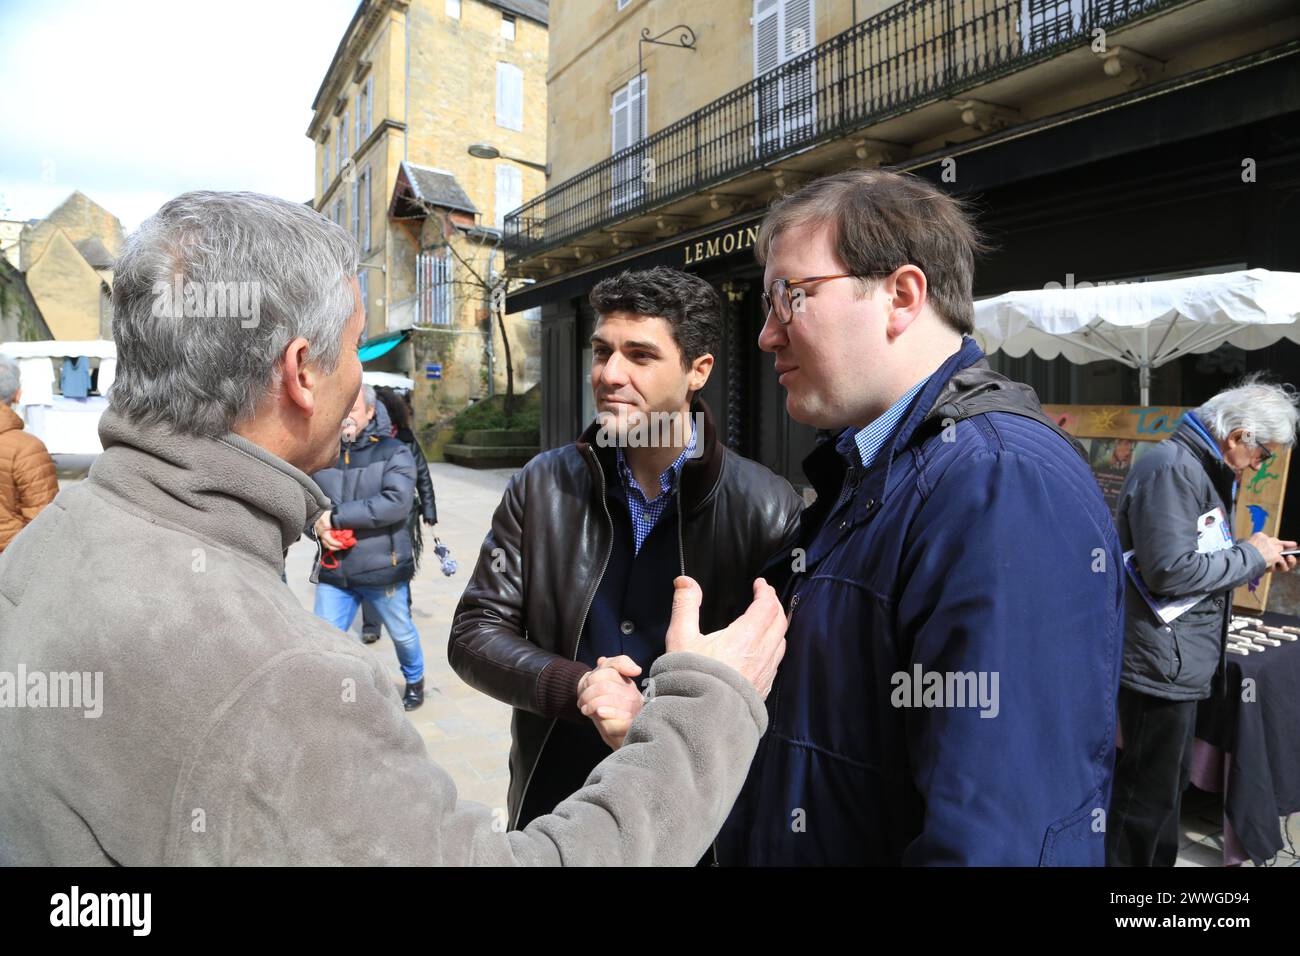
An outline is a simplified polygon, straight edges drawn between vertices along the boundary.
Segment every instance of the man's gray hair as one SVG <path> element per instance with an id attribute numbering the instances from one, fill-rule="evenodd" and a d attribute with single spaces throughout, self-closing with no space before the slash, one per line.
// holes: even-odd
<path id="1" fill-rule="evenodd" d="M 370 410 L 375 408 L 377 397 L 374 387 L 367 384 L 363 384 L 362 389 L 362 393 L 364 397 L 365 407 Z"/>
<path id="2" fill-rule="evenodd" d="M 1220 392 L 1203 404 L 1196 412 L 1198 418 L 1217 439 L 1224 440 L 1235 430 L 1240 429 L 1247 433 L 1247 441 L 1254 445 L 1274 444 L 1289 445 L 1294 443 L 1300 416 L 1300 396 L 1292 386 L 1275 384 L 1262 380 L 1261 373 L 1254 373 L 1235 386 Z"/>
<path id="3" fill-rule="evenodd" d="M 350 280 L 357 272 L 359 251 L 348 231 L 303 204 L 248 192 L 194 191 L 167 202 L 128 239 L 114 269 L 112 329 L 118 352 L 118 368 L 110 399 L 113 408 L 139 424 L 162 423 L 179 432 L 218 437 L 252 416 L 272 387 L 273 375 L 289 342 L 301 336 L 308 342 L 308 362 L 327 375 L 338 366 L 344 327 L 356 308 Z"/>
<path id="4" fill-rule="evenodd" d="M 20 387 L 21 383 L 20 370 L 16 362 L 7 356 L 0 354 L 0 405 L 7 405 L 12 402 Z"/>

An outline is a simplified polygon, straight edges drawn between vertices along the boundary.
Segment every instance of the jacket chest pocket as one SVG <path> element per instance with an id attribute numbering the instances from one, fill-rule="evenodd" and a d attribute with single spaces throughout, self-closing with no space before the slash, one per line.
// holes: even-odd
<path id="1" fill-rule="evenodd" d="M 869 726 L 879 728 L 875 707 L 880 701 L 888 708 L 890 680 L 897 667 L 887 610 L 880 600 L 860 585 L 835 577 L 816 574 L 795 582 L 789 603 L 790 626 L 787 632 L 787 649 L 773 697 L 771 726 L 781 736 L 860 763 L 876 764 L 880 755 L 871 753 Z"/>

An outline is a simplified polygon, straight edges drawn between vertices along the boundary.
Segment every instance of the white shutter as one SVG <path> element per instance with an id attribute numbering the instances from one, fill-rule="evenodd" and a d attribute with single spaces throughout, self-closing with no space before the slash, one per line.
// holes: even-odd
<path id="1" fill-rule="evenodd" d="M 364 243 L 363 247 L 367 252 L 371 247 L 371 193 L 372 187 L 370 166 L 364 170 L 364 200 L 363 207 L 364 227 Z"/>
<path id="2" fill-rule="evenodd" d="M 366 132 L 364 128 L 364 123 L 362 106 L 364 93 L 364 87 L 359 87 L 355 96 L 354 123 L 353 127 L 354 131 L 353 136 L 355 143 L 355 149 L 360 147 Z"/>
<path id="3" fill-rule="evenodd" d="M 628 98 L 629 144 L 637 142 L 646 137 L 648 128 L 648 120 L 646 90 L 646 77 L 644 73 L 629 82 L 628 91 Z"/>
<path id="4" fill-rule="evenodd" d="M 327 186 L 329 181 L 330 167 L 330 147 L 328 138 L 323 145 L 322 182 L 322 193 Z"/>
<path id="5" fill-rule="evenodd" d="M 811 49 L 815 44 L 814 30 L 815 26 L 814 7 L 814 0 L 782 0 L 783 20 L 781 34 L 781 62 L 785 62 Z"/>
<path id="6" fill-rule="evenodd" d="M 366 134 L 369 135 L 373 130 L 373 75 L 366 79 L 365 89 L 366 103 Z"/>
<path id="7" fill-rule="evenodd" d="M 351 150 L 349 147 L 349 114 L 345 112 L 340 123 L 340 150 L 342 155 L 341 162 L 345 161 L 351 155 Z"/>
<path id="8" fill-rule="evenodd" d="M 360 242 L 360 183 L 358 179 L 354 177 L 352 185 L 352 233 L 354 240 Z"/>
<path id="9" fill-rule="evenodd" d="M 496 122 L 498 126 L 518 131 L 523 130 L 523 73 L 521 69 L 509 63 L 497 62 L 496 112 Z"/>
<path id="10" fill-rule="evenodd" d="M 781 0 L 755 0 L 753 23 L 754 49 L 754 74 L 756 78 L 776 67 L 781 63 L 781 49 L 779 23 Z"/>
<path id="11" fill-rule="evenodd" d="M 630 145 L 628 98 L 628 87 L 623 87 L 614 93 L 611 110 L 612 124 L 612 152 L 616 153 Z"/>
<path id="12" fill-rule="evenodd" d="M 507 164 L 499 164 L 495 167 L 496 181 L 495 204 L 494 208 L 496 228 L 501 230 L 504 226 L 504 216 L 522 205 L 522 175 L 520 169 Z"/>

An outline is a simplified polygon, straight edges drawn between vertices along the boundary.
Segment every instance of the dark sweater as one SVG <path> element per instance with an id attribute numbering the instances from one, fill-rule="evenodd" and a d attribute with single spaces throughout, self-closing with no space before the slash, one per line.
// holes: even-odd
<path id="1" fill-rule="evenodd" d="M 594 669 L 598 658 L 626 654 L 642 667 L 641 679 L 647 678 L 654 663 L 664 652 L 664 642 L 671 612 L 673 579 L 680 574 L 677 502 L 675 494 L 637 554 L 629 511 L 622 482 L 614 481 L 607 487 L 606 498 L 613 521 L 614 534 L 609 562 L 593 599 L 581 636 L 577 660 Z M 542 753 L 522 809 L 518 826 L 552 811 L 559 802 L 581 787 L 590 773 L 610 752 L 591 719 L 582 716 L 580 722 L 558 720 Z"/>

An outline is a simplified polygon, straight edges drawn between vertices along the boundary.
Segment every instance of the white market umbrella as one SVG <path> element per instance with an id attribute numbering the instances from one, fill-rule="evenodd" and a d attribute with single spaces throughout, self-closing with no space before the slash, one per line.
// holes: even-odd
<path id="1" fill-rule="evenodd" d="M 1300 344 L 1300 274 L 1256 269 L 1167 280 L 1013 292 L 975 302 L 975 337 L 985 352 L 1000 350 L 1017 359 L 1031 351 L 1045 360 L 1063 356 L 1077 365 L 1108 358 L 1138 370 L 1142 405 L 1149 404 L 1150 371 L 1185 355 L 1209 352 L 1225 343 L 1247 350 L 1265 348 L 1284 338 Z"/>

